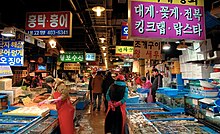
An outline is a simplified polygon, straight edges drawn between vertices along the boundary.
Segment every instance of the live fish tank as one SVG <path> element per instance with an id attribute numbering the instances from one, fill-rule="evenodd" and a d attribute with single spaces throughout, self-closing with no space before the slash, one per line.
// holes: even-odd
<path id="1" fill-rule="evenodd" d="M 184 106 L 184 95 L 180 94 L 179 94 L 175 96 L 171 96 L 159 93 L 157 94 L 158 100 L 158 102 L 160 102 L 165 105 L 171 108 L 183 108 Z"/>

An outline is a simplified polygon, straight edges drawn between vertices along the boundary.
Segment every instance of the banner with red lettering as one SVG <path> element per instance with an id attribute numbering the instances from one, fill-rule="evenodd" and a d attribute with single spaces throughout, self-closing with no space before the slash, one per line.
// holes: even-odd
<path id="1" fill-rule="evenodd" d="M 134 41 L 134 58 L 141 58 L 146 59 L 157 60 L 161 60 L 161 42 L 159 41 Z"/>

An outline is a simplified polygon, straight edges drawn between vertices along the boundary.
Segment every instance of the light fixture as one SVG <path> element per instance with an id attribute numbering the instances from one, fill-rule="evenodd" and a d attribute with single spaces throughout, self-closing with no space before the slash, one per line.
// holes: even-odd
<path id="1" fill-rule="evenodd" d="M 64 49 L 62 47 L 60 51 L 61 54 L 65 53 Z"/>
<path id="2" fill-rule="evenodd" d="M 119 59 L 120 58 L 116 58 L 117 62 Z"/>
<path id="3" fill-rule="evenodd" d="M 104 52 L 107 47 L 105 46 L 103 46 L 101 47 Z"/>
<path id="4" fill-rule="evenodd" d="M 30 60 L 31 63 L 34 63 L 36 61 L 34 60 Z"/>
<path id="5" fill-rule="evenodd" d="M 51 48 L 56 48 L 56 41 L 52 36 L 49 40 L 49 45 L 50 43 Z"/>
<path id="6" fill-rule="evenodd" d="M 101 43 L 104 43 L 105 39 L 106 40 L 104 36 L 103 35 L 99 38 L 101 41 Z"/>
<path id="7" fill-rule="evenodd" d="M 106 57 L 107 53 L 103 53 L 104 57 Z"/>
<path id="8" fill-rule="evenodd" d="M 97 16 L 101 16 L 101 11 L 102 13 L 105 9 L 106 8 L 99 6 L 95 6 L 97 7 L 93 7 L 92 9 L 95 13 L 96 11 Z"/>
<path id="9" fill-rule="evenodd" d="M 4 31 L 0 34 L 3 36 L 8 37 L 15 37 L 16 33 L 16 29 L 13 27 L 6 27 L 2 30 Z"/>
<path id="10" fill-rule="evenodd" d="M 177 44 L 178 44 L 181 42 L 179 41 L 174 42 Z"/>
<path id="11" fill-rule="evenodd" d="M 167 43 L 163 45 L 163 50 L 169 50 L 171 46 L 170 45 L 168 42 Z"/>
<path id="12" fill-rule="evenodd" d="M 177 46 L 177 50 L 185 50 L 189 47 L 185 44 L 185 41 L 184 41 Z"/>

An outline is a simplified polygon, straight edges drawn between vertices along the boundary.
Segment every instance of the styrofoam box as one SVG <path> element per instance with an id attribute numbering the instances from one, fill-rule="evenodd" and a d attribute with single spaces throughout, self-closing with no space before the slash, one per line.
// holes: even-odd
<path id="1" fill-rule="evenodd" d="M 193 74 L 190 70 L 188 73 L 187 71 L 187 78 L 189 79 L 194 78 Z"/>
<path id="2" fill-rule="evenodd" d="M 185 63 L 181 64 L 180 65 L 180 71 L 183 72 L 187 72 L 186 65 Z"/>
<path id="3" fill-rule="evenodd" d="M 180 63 L 184 63 L 183 59 L 183 55 L 180 55 L 179 58 Z"/>
<path id="4" fill-rule="evenodd" d="M 14 91 L 10 90 L 1 90 L 0 93 L 2 93 L 7 94 L 8 98 L 8 99 L 12 105 L 14 102 L 14 97 L 15 99 L 14 95 Z"/>
<path id="5" fill-rule="evenodd" d="M 0 79 L 0 90 L 11 89 L 12 89 L 12 79 L 8 78 L 2 78 L 4 79 Z"/>
<path id="6" fill-rule="evenodd" d="M 19 97 L 17 96 L 21 95 L 23 90 L 22 91 L 21 87 L 12 87 L 11 89 L 7 89 L 5 90 L 14 91 L 14 97 Z"/>
<path id="7" fill-rule="evenodd" d="M 207 53 L 197 53 L 197 59 L 200 60 L 205 60 L 207 55 L 205 54 Z"/>
<path id="8" fill-rule="evenodd" d="M 193 47 L 196 52 L 206 52 L 212 50 L 212 48 L 211 39 L 207 39 L 207 44 L 204 44 L 204 43 L 200 45 L 200 43 L 193 43 Z"/>
<path id="9" fill-rule="evenodd" d="M 220 72 L 212 72 L 214 73 L 210 73 L 210 78 L 213 79 L 220 79 Z"/>
<path id="10" fill-rule="evenodd" d="M 212 66 L 208 66 L 207 68 L 202 65 L 204 64 L 197 64 L 197 66 L 195 66 L 194 70 L 195 68 L 195 72 L 199 72 L 210 73 L 213 71 L 213 67 Z"/>
<path id="11" fill-rule="evenodd" d="M 182 73 L 182 78 L 185 79 L 189 78 L 187 77 L 187 73 L 185 72 Z"/>

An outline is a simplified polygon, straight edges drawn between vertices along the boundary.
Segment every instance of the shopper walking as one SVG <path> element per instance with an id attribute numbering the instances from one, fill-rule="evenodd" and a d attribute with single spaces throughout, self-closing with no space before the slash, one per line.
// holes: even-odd
<path id="1" fill-rule="evenodd" d="M 114 82 L 114 80 L 111 75 L 112 74 L 109 70 L 109 73 L 108 71 L 103 81 L 102 88 L 103 89 L 102 92 L 104 96 L 104 102 L 105 108 L 105 112 L 107 112 L 108 106 L 108 102 L 106 98 L 106 94 L 111 84 L 112 85 Z"/>
<path id="2" fill-rule="evenodd" d="M 93 77 L 91 73 L 89 77 L 89 82 L 88 89 L 90 93 L 90 104 L 94 103 L 93 102 L 92 93 L 92 83 Z"/>
<path id="3" fill-rule="evenodd" d="M 102 72 L 98 71 L 96 77 L 95 75 L 95 79 L 94 77 L 92 81 L 93 97 L 93 111 L 97 110 L 96 109 L 96 107 L 99 112 L 100 110 L 102 95 L 102 90 L 103 76 L 102 78 L 101 73 Z M 98 108 L 97 105 L 97 101 L 96 103 L 97 98 L 98 96 Z"/>
<path id="4" fill-rule="evenodd" d="M 58 78 L 57 79 L 53 81 L 55 81 L 55 85 L 53 82 L 54 87 L 51 95 L 47 100 L 43 100 L 45 101 L 39 103 L 39 105 L 41 105 L 45 103 L 50 103 L 48 102 L 54 103 L 56 104 L 56 108 L 58 113 L 58 117 L 61 134 L 75 134 L 74 123 L 74 112 L 75 110 L 72 104 L 71 103 L 69 95 L 69 90 L 62 80 Z M 46 78 L 46 82 L 48 78 L 49 79 L 50 79 L 50 82 L 52 78 L 51 78 L 52 77 Z M 49 101 L 52 99 L 53 99 L 53 101 Z"/>
<path id="5" fill-rule="evenodd" d="M 127 132 L 126 125 L 126 105 L 125 103 L 128 97 L 128 88 L 126 87 L 126 83 L 124 82 L 125 78 L 123 75 L 119 75 L 116 77 L 116 81 L 112 84 L 107 92 L 106 97 L 106 98 L 108 102 L 108 110 L 105 121 L 105 133 L 118 134 L 124 134 Z"/>
<path id="6" fill-rule="evenodd" d="M 162 87 L 162 75 L 160 74 L 159 73 L 158 69 L 154 68 L 153 67 L 152 71 L 154 78 L 154 80 L 152 84 L 152 89 L 151 93 L 153 101 L 154 102 L 156 102 L 156 92 L 159 87 Z"/>

